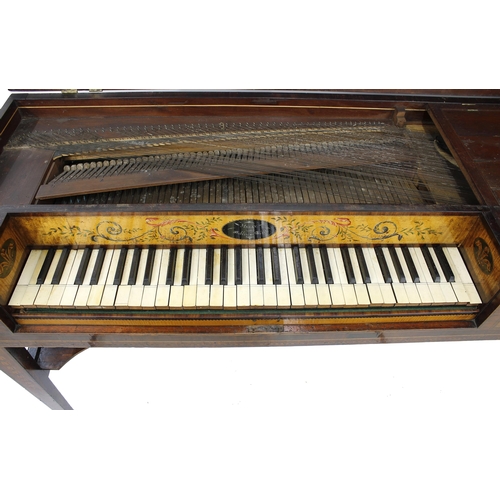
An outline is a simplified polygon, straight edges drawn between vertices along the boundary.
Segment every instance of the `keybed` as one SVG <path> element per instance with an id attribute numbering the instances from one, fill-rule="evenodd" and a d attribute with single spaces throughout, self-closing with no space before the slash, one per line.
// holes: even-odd
<path id="1" fill-rule="evenodd" d="M 35 308 L 170 309 L 175 310 L 210 309 L 274 309 L 459 305 L 476 305 L 482 302 L 457 246 L 387 246 L 367 247 L 355 245 L 337 247 L 296 245 L 290 247 L 266 246 L 244 247 L 129 247 L 114 249 L 88 247 L 83 249 L 61 248 L 31 250 L 9 303 L 12 307 Z"/>

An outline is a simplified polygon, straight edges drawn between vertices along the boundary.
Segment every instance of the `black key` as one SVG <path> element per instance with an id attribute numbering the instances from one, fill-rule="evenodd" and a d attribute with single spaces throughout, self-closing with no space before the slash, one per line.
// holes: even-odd
<path id="1" fill-rule="evenodd" d="M 381 247 L 375 247 L 374 249 L 384 280 L 385 283 L 392 283 L 392 279 L 383 251 Z"/>
<path id="2" fill-rule="evenodd" d="M 294 263 L 294 267 L 296 282 L 296 284 L 304 284 L 304 279 L 302 265 L 300 255 L 299 247 L 295 245 L 296 246 L 292 246 L 292 254 Z"/>
<path id="3" fill-rule="evenodd" d="M 441 246 L 437 245 L 433 245 L 433 248 L 440 265 L 445 277 L 448 282 L 455 282 L 455 277 L 452 270 L 447 258 Z"/>
<path id="4" fill-rule="evenodd" d="M 409 250 L 405 245 L 401 247 L 405 261 L 410 273 L 413 282 L 416 283 L 420 283 L 420 279 L 414 263 L 410 254 Z"/>
<path id="5" fill-rule="evenodd" d="M 126 259 L 128 250 L 126 249 L 128 248 L 122 248 L 120 252 L 119 258 L 113 282 L 113 285 L 120 285 L 121 283 L 123 273 Z"/>
<path id="6" fill-rule="evenodd" d="M 172 247 L 170 250 L 168 266 L 167 267 L 166 281 L 166 285 L 173 285 L 174 281 L 175 266 L 177 257 L 177 247 Z"/>
<path id="7" fill-rule="evenodd" d="M 243 282 L 242 277 L 242 251 L 241 247 L 235 247 L 234 251 L 235 271 L 235 285 L 242 285 Z"/>
<path id="8" fill-rule="evenodd" d="M 50 248 L 49 248 L 38 276 L 37 279 L 36 284 L 40 285 L 44 283 L 46 278 L 53 259 L 55 254 L 55 248 L 54 247 Z"/>
<path id="9" fill-rule="evenodd" d="M 363 281 L 363 283 L 368 284 L 366 283 L 371 283 L 371 279 L 364 256 L 364 254 L 362 248 L 357 246 L 356 248 L 355 246 L 355 251 L 358 263 L 362 277 Z"/>
<path id="10" fill-rule="evenodd" d="M 271 247 L 271 263 L 273 279 L 273 284 L 278 285 L 282 284 L 281 280 L 281 276 L 279 256 L 278 249 L 277 247 Z"/>
<path id="11" fill-rule="evenodd" d="M 228 247 L 224 245 L 225 246 L 221 246 L 220 253 L 220 281 L 219 281 L 221 285 L 227 285 L 228 283 Z"/>
<path id="12" fill-rule="evenodd" d="M 182 285 L 189 285 L 190 283 L 191 268 L 192 254 L 192 247 L 186 247 L 184 250 L 184 256 L 182 273 L 181 282 Z"/>
<path id="13" fill-rule="evenodd" d="M 334 282 L 333 276 L 330 264 L 328 255 L 327 248 L 326 246 L 320 246 L 319 249 L 320 249 L 320 253 L 322 264 L 323 269 L 325 277 L 325 280 L 327 284 L 333 284 Z"/>
<path id="14" fill-rule="evenodd" d="M 429 250 L 427 246 L 423 245 L 421 248 L 422 253 L 427 266 L 431 275 L 433 282 L 438 283 L 440 282 L 440 276 Z"/>
<path id="15" fill-rule="evenodd" d="M 75 279 L 74 284 L 77 285 L 82 285 L 86 272 L 90 258 L 92 250 L 90 247 L 86 247 L 88 248 L 85 248 L 83 254 Z"/>
<path id="16" fill-rule="evenodd" d="M 387 248 L 389 249 L 389 253 L 395 269 L 397 277 L 400 283 L 406 283 L 406 278 L 400 262 L 395 248 L 396 247 L 390 246 Z"/>
<path id="17" fill-rule="evenodd" d="M 130 285 L 135 285 L 137 280 L 137 276 L 138 270 L 141 254 L 141 249 L 139 248 L 135 248 L 133 254 L 133 256 L 130 269 L 129 276 L 127 284 Z"/>
<path id="18" fill-rule="evenodd" d="M 341 246 L 340 248 L 341 250 L 342 258 L 346 274 L 348 281 L 349 284 L 356 284 L 356 280 L 353 269 L 352 264 L 349 253 L 349 250 L 347 246 Z"/>
<path id="19" fill-rule="evenodd" d="M 52 285 L 57 285 L 59 284 L 66 265 L 69 254 L 71 249 L 69 247 L 65 247 L 62 251 L 51 282 Z"/>
<path id="20" fill-rule="evenodd" d="M 257 284 L 266 284 L 265 273 L 264 254 L 264 250 L 262 246 L 257 246 L 256 249 L 256 255 L 257 277 Z"/>
<path id="21" fill-rule="evenodd" d="M 143 286 L 147 286 L 151 285 L 152 273 L 154 265 L 154 261 L 156 253 L 156 247 L 149 247 L 148 252 L 145 269 L 143 280 Z"/>
<path id="22" fill-rule="evenodd" d="M 102 247 L 98 250 L 98 254 L 95 262 L 90 281 L 90 285 L 95 285 L 98 283 L 102 268 L 106 251 L 106 249 Z"/>
<path id="23" fill-rule="evenodd" d="M 319 282 L 318 274 L 316 265 L 314 257 L 314 253 L 312 245 L 307 245 L 306 248 L 306 253 L 308 265 L 311 281 L 312 284 L 318 284 Z"/>
<path id="24" fill-rule="evenodd" d="M 206 250 L 206 254 L 205 275 L 205 284 L 208 285 L 212 285 L 213 283 L 213 276 L 214 254 L 214 249 L 212 246 L 208 246 Z"/>

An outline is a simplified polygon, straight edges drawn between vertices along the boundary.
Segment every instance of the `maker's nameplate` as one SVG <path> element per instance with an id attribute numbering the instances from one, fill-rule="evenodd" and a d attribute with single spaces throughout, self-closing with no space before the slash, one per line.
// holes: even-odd
<path id="1" fill-rule="evenodd" d="M 246 219 L 242 220 L 235 220 L 228 223 L 222 227 L 222 232 L 227 236 L 240 240 L 256 240 L 266 238 L 273 235 L 276 231 L 276 226 L 266 221 L 255 219 Z"/>

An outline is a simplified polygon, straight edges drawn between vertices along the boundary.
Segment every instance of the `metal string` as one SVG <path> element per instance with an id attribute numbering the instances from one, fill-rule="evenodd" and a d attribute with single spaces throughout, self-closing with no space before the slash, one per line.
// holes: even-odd
<path id="1" fill-rule="evenodd" d="M 52 182 L 66 182 L 77 179 L 110 175 L 125 175 L 132 172 L 158 170 L 187 170 L 213 174 L 223 177 L 243 178 L 260 183 L 269 182 L 269 176 L 273 174 L 273 181 L 289 188 L 301 188 L 305 185 L 314 192 L 327 193 L 333 178 L 328 171 L 334 169 L 337 175 L 346 177 L 350 175 L 363 189 L 375 192 L 390 179 L 405 180 L 409 183 L 409 190 L 419 190 L 419 197 L 430 203 L 445 203 L 455 201 L 462 195 L 469 196 L 470 190 L 457 167 L 445 161 L 436 151 L 431 137 L 421 132 L 414 132 L 383 123 L 350 123 L 289 124 L 273 125 L 238 124 L 226 127 L 223 131 L 204 131 L 202 127 L 192 126 L 190 131 L 186 126 L 171 130 L 170 138 L 181 138 L 176 147 L 192 144 L 193 137 L 197 136 L 196 151 L 71 163 L 67 165 L 67 170 Z M 248 147 L 233 147 L 235 142 Z"/>

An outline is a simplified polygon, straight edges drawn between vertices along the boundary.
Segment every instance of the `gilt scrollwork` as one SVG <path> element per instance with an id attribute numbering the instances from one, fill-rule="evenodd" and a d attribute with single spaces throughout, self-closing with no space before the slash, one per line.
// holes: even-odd
<path id="1" fill-rule="evenodd" d="M 131 224 L 120 219 L 96 221 L 93 226 L 86 228 L 80 225 L 63 225 L 52 227 L 44 235 L 52 237 L 56 236 L 69 240 L 78 241 L 82 243 L 86 240 L 95 243 L 126 243 L 205 244 L 211 242 L 234 242 L 240 240 L 261 240 L 270 243 L 337 243 L 376 242 L 389 241 L 396 242 L 407 238 L 427 241 L 442 233 L 418 220 L 404 225 L 392 220 L 362 220 L 349 217 L 334 217 L 314 218 L 290 215 L 271 216 L 267 221 L 263 219 L 231 219 L 219 216 L 207 217 L 191 217 L 173 216 L 159 217 L 151 216 Z"/>

